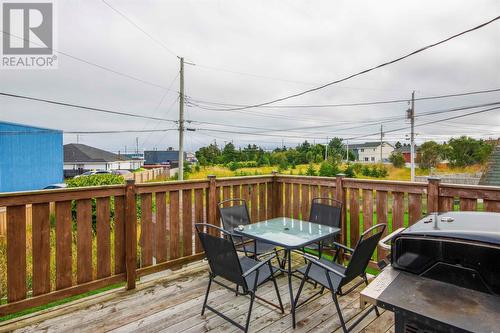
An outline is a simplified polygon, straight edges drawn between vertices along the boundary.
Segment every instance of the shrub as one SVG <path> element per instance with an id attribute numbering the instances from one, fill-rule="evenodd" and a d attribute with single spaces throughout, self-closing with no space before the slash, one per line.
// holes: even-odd
<path id="1" fill-rule="evenodd" d="M 339 171 L 337 165 L 326 161 L 325 161 L 321 163 L 319 171 L 319 176 L 330 177 L 334 177 Z"/>
<path id="2" fill-rule="evenodd" d="M 120 184 L 124 184 L 125 182 L 124 178 L 120 175 L 108 174 L 96 174 L 98 175 L 82 176 L 77 178 L 73 178 L 66 180 L 67 186 L 71 188 L 79 187 L 96 186 L 111 185 Z"/>
<path id="3" fill-rule="evenodd" d="M 345 174 L 347 178 L 355 178 L 356 174 L 355 176 L 354 166 L 353 165 L 348 163 L 345 169 L 344 170 L 344 174 Z"/>
<path id="4" fill-rule="evenodd" d="M 400 152 L 394 152 L 390 154 L 389 160 L 393 165 L 394 167 L 399 168 L 403 168 L 405 165 L 405 160 L 403 154 Z"/>
<path id="5" fill-rule="evenodd" d="M 310 163 L 306 171 L 306 175 L 309 176 L 315 176 L 317 175 L 313 165 L 314 164 Z"/>

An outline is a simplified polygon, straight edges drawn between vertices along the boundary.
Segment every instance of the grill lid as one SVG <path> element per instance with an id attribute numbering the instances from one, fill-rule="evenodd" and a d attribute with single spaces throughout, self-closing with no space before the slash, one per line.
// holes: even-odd
<path id="1" fill-rule="evenodd" d="M 500 245 L 500 213 L 480 212 L 446 212 L 442 213 L 432 214 L 422 219 L 413 225 L 404 230 L 400 235 L 442 237 L 476 241 Z"/>

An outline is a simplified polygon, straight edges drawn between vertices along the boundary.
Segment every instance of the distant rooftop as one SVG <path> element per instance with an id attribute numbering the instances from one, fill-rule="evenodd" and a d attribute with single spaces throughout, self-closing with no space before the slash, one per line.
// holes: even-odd
<path id="1" fill-rule="evenodd" d="M 121 161 L 125 160 L 122 156 L 100 149 L 83 144 L 75 144 L 73 143 L 64 145 L 64 162 L 110 162 Z"/>
<path id="2" fill-rule="evenodd" d="M 368 142 L 356 144 L 349 144 L 349 149 L 366 148 L 372 148 L 379 147 L 380 145 L 380 141 L 377 141 L 373 142 Z M 383 143 L 387 145 L 392 146 L 390 143 L 384 141 Z"/>

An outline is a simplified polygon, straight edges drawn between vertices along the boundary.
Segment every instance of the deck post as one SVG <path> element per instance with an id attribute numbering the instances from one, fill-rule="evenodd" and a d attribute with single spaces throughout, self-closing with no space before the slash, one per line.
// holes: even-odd
<path id="1" fill-rule="evenodd" d="M 135 180 L 131 179 L 126 181 L 125 206 L 125 248 L 126 266 L 127 286 L 127 290 L 135 289 L 136 285 L 136 271 L 137 249 L 137 230 L 136 197 L 136 191 Z"/>
<path id="2" fill-rule="evenodd" d="M 278 217 L 281 215 L 279 211 L 280 204 L 280 200 L 278 184 L 277 178 L 278 172 L 276 171 L 272 171 L 273 180 L 272 183 L 272 200 L 271 198 L 270 202 L 272 205 L 272 216 L 274 217 Z"/>
<path id="3" fill-rule="evenodd" d="M 208 224 L 210 224 L 218 226 L 217 219 L 217 195 L 216 176 L 214 175 L 208 175 L 209 182 L 209 186 L 207 196 L 207 216 Z"/>
<path id="4" fill-rule="evenodd" d="M 341 222 L 341 238 L 342 244 L 347 245 L 347 234 L 346 211 L 346 198 L 345 191 L 343 183 L 343 179 L 346 175 L 342 173 L 340 173 L 336 175 L 336 200 L 340 201 L 342 203 Z"/>
<path id="5" fill-rule="evenodd" d="M 439 188 L 441 179 L 438 177 L 428 177 L 428 184 L 427 193 L 428 197 L 427 200 L 427 214 L 439 212 Z"/>

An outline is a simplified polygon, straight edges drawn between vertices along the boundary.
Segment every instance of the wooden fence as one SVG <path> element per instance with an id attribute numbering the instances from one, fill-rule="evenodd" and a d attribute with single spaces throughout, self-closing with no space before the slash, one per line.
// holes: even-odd
<path id="1" fill-rule="evenodd" d="M 219 225 L 217 202 L 231 198 L 243 198 L 247 200 L 252 222 L 278 216 L 288 216 L 307 219 L 312 198 L 319 196 L 336 198 L 344 203 L 341 241 L 354 245 L 362 231 L 377 223 L 389 223 L 389 230 L 414 223 L 424 214 L 437 211 L 452 210 L 455 204 L 462 210 L 500 211 L 500 187 L 471 186 L 442 184 L 436 179 L 430 179 L 428 183 L 417 183 L 336 178 L 286 176 L 274 174 L 266 176 L 227 178 L 186 181 L 135 184 L 132 180 L 125 185 L 4 194 L 0 195 L 0 207 L 6 207 L 7 234 L 6 251 L 7 273 L 0 276 L 0 297 L 6 299 L 0 307 L 0 316 L 125 281 L 127 289 L 133 289 L 138 277 L 201 259 L 203 254 L 194 229 L 194 223 L 203 221 Z M 31 218 L 31 228 L 27 228 L 27 221 Z"/>
<path id="2" fill-rule="evenodd" d="M 138 172 L 134 172 L 123 176 L 126 180 L 130 180 L 132 179 L 137 183 L 142 183 L 151 181 L 160 180 L 158 179 L 168 180 L 170 176 L 170 169 L 166 168 L 153 168 L 155 169 L 151 169 Z"/>

